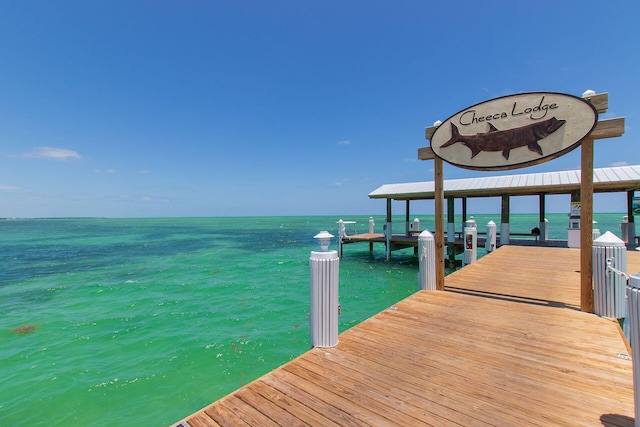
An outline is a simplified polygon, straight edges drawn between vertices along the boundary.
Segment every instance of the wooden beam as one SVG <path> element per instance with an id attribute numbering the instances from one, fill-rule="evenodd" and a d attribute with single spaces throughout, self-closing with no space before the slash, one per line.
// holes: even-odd
<path id="1" fill-rule="evenodd" d="M 580 198 L 581 202 L 580 223 L 580 244 L 581 310 L 584 312 L 594 313 L 594 297 L 592 281 L 592 274 L 593 266 L 592 253 L 593 237 L 592 233 L 593 225 L 593 146 L 594 140 L 590 137 L 586 137 L 581 144 L 581 175 Z"/>
<path id="2" fill-rule="evenodd" d="M 425 130 L 425 135 L 426 139 L 430 141 L 433 135 L 433 134 L 438 127 L 439 126 L 430 126 L 432 127 L 427 127 Z"/>
<path id="3" fill-rule="evenodd" d="M 599 114 L 602 114 L 606 112 L 608 108 L 608 93 L 604 93 L 596 94 L 595 95 L 583 97 L 583 98 L 591 103 L 596 109 Z"/>
<path id="4" fill-rule="evenodd" d="M 620 118 L 607 119 L 598 121 L 597 125 L 590 135 L 591 139 L 602 139 L 606 138 L 619 137 L 624 134 L 625 118 L 624 117 Z"/>
<path id="5" fill-rule="evenodd" d="M 418 159 L 421 160 L 432 160 L 436 157 L 431 147 L 429 146 L 425 146 L 427 147 L 422 147 L 418 148 Z"/>

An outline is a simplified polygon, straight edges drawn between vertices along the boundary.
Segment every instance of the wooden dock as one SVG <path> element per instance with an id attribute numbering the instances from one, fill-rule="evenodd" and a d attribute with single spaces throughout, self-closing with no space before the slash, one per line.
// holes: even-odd
<path id="1" fill-rule="evenodd" d="M 580 311 L 580 252 L 574 249 L 536 247 L 505 246 L 445 278 L 445 292 L 419 292 L 341 334 L 335 348 L 315 348 L 176 424 L 184 426 L 248 425 L 255 426 L 338 426 L 391 426 L 450 425 L 473 426 L 501 425 L 536 426 L 632 426 L 634 414 L 632 367 L 628 349 L 617 322 Z M 628 251 L 628 272 L 640 271 L 640 252 Z"/>
<path id="2" fill-rule="evenodd" d="M 510 245 L 524 246 L 567 247 L 567 240 L 539 240 L 535 235 L 526 233 L 521 233 L 517 234 L 513 234 L 509 241 Z M 373 250 L 373 243 L 386 245 L 386 238 L 384 234 L 378 233 L 363 233 L 344 236 L 339 243 L 342 246 L 355 243 L 369 243 L 369 250 Z M 390 237 L 391 251 L 393 251 L 412 247 L 417 249 L 418 245 L 418 233 L 412 233 L 411 235 L 401 234 L 395 234 Z M 464 250 L 464 240 L 461 233 L 457 232 L 455 241 L 453 242 L 456 254 L 461 254 Z M 477 238 L 477 247 L 484 248 L 486 239 L 481 233 Z M 498 247 L 502 246 L 498 234 L 497 245 Z M 445 235 L 445 248 L 448 244 L 448 240 Z"/>

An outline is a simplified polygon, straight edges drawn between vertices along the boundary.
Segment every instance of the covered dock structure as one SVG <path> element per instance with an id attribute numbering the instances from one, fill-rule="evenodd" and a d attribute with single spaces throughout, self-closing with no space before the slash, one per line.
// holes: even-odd
<path id="1" fill-rule="evenodd" d="M 509 216 L 510 198 L 518 196 L 537 196 L 539 200 L 540 233 L 539 240 L 540 244 L 544 244 L 546 238 L 545 209 L 545 196 L 559 194 L 570 195 L 572 204 L 580 204 L 581 171 L 577 170 L 563 171 L 456 179 L 444 180 L 444 197 L 447 202 L 448 242 L 455 241 L 454 207 L 456 199 L 462 199 L 462 211 L 463 223 L 466 219 L 466 206 L 468 198 L 490 197 L 498 197 L 502 198 L 501 207 L 500 244 L 509 244 Z M 635 229 L 633 202 L 635 191 L 640 190 L 640 165 L 625 166 L 593 169 L 593 193 L 622 192 L 627 193 L 627 210 L 628 224 L 626 236 L 622 236 L 629 246 L 634 247 L 638 244 Z M 435 198 L 435 181 L 385 184 L 370 193 L 369 197 L 373 199 L 386 199 L 387 205 L 385 232 L 385 237 L 388 259 L 393 247 L 391 243 L 394 236 L 392 228 L 392 201 L 406 201 L 406 219 L 405 240 L 412 238 L 418 240 L 409 226 L 411 200 L 427 200 Z"/>

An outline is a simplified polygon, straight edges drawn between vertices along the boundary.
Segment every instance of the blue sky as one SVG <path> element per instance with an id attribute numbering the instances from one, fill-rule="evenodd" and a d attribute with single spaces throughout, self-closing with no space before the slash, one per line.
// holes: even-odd
<path id="1" fill-rule="evenodd" d="M 587 89 L 609 93 L 610 107 L 604 118 L 626 116 L 625 136 L 596 142 L 595 167 L 640 163 L 638 128 L 640 115 L 639 1 L 436 2 L 418 1 L 162 1 L 38 1 L 0 2 L 0 217 L 106 216 L 113 217 L 264 215 L 384 215 L 384 201 L 368 199 L 367 194 L 384 183 L 433 180 L 432 162 L 417 161 L 417 148 L 425 145 L 424 128 L 470 105 L 498 96 L 527 91 L 553 91 L 580 95 Z M 580 149 L 558 159 L 511 174 L 580 168 Z M 625 211 L 624 195 L 595 199 L 596 210 Z M 488 175 L 445 165 L 445 179 Z M 568 212 L 569 199 L 551 199 L 548 211 Z M 477 210 L 487 209 L 499 212 L 499 201 L 478 203 Z M 529 210 L 529 202 L 514 200 L 512 211 Z"/>

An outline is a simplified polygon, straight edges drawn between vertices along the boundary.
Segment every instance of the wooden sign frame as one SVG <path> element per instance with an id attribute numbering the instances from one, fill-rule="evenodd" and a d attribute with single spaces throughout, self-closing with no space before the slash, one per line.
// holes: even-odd
<path id="1" fill-rule="evenodd" d="M 581 310 L 592 313 L 594 309 L 594 300 L 592 278 L 593 265 L 592 254 L 593 236 L 592 232 L 593 214 L 593 150 L 594 140 L 621 136 L 624 132 L 624 117 L 602 120 L 597 120 L 590 132 L 577 143 L 581 146 L 581 185 L 580 190 L 581 196 L 580 237 Z M 444 252 L 444 170 L 443 159 L 436 154 L 432 147 L 420 147 L 418 151 L 418 159 L 423 160 L 434 160 L 435 207 L 436 249 L 436 290 L 444 290 L 445 265 Z M 608 108 L 608 93 L 583 96 L 584 100 L 589 102 L 598 114 L 604 114 Z M 431 141 L 439 126 L 432 126 L 425 129 L 426 140 Z M 565 150 L 562 154 L 569 152 Z"/>

